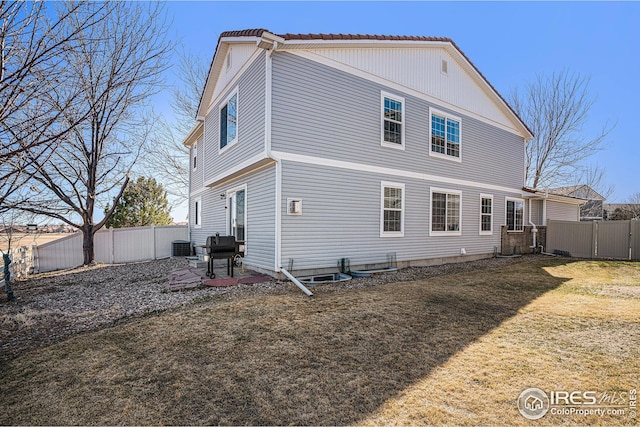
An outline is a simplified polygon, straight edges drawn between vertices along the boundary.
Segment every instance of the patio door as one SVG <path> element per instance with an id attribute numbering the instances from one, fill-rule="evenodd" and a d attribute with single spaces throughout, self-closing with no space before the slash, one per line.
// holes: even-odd
<path id="1" fill-rule="evenodd" d="M 228 192 L 228 205 L 227 203 L 229 217 L 228 220 L 228 234 L 235 236 L 236 240 L 243 241 L 245 240 L 246 226 L 246 187 L 245 187 Z"/>

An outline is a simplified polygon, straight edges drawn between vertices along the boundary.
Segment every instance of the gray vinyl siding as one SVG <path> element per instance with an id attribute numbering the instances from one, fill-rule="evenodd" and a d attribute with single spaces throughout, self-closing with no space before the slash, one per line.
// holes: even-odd
<path id="1" fill-rule="evenodd" d="M 416 261 L 434 258 L 460 256 L 462 247 L 470 255 L 492 254 L 495 246 L 500 247 L 500 226 L 505 223 L 505 197 L 519 197 L 517 193 L 510 194 L 493 191 L 494 202 L 493 235 L 479 235 L 480 193 L 488 193 L 483 189 L 471 187 L 456 187 L 438 182 L 379 175 L 372 173 L 285 161 L 283 165 L 281 204 L 282 214 L 282 262 L 286 267 L 290 259 L 294 260 L 294 270 L 335 268 L 339 259 L 343 257 L 350 258 L 352 266 L 375 263 L 384 263 L 388 253 L 395 253 L 398 261 Z M 462 236 L 429 236 L 430 194 L 431 187 L 462 191 Z M 405 184 L 405 216 L 404 237 L 380 237 L 381 205 L 381 181 Z M 302 198 L 302 215 L 296 216 L 286 214 L 286 198 Z"/>
<path id="2" fill-rule="evenodd" d="M 523 138 L 475 119 L 370 81 L 286 52 L 277 52 L 273 57 L 273 91 L 272 148 L 276 150 L 404 170 L 520 189 L 524 181 L 524 153 Z M 429 156 L 430 126 L 429 106 L 461 118 L 461 163 Z M 381 90 L 405 98 L 405 151 L 381 146 Z"/>
<path id="3" fill-rule="evenodd" d="M 207 237 L 215 234 L 228 235 L 226 215 L 230 212 L 225 207 L 227 201 L 219 196 L 230 190 L 246 184 L 247 188 L 246 198 L 247 208 L 246 239 L 246 249 L 245 264 L 249 267 L 259 267 L 265 269 L 273 270 L 275 261 L 275 166 L 271 165 L 239 178 L 221 185 L 205 189 L 200 195 L 202 199 L 202 228 L 191 228 L 191 240 L 194 245 L 205 245 Z M 192 212 L 195 197 L 192 197 Z"/>
<path id="4" fill-rule="evenodd" d="M 206 154 L 204 160 L 205 171 L 204 176 L 205 183 L 211 179 L 236 166 L 246 160 L 264 151 L 265 107 L 265 58 L 263 53 L 253 62 L 238 80 L 236 84 L 233 84 L 206 116 L 204 128 L 204 150 Z M 238 91 L 238 117 L 237 132 L 238 142 L 219 155 L 220 135 L 220 106 L 237 87 Z"/>
<path id="5" fill-rule="evenodd" d="M 546 208 L 547 219 L 557 220 L 572 221 L 579 221 L 579 209 L 577 205 L 564 203 L 548 200 L 547 203 L 547 210 Z"/>
<path id="6" fill-rule="evenodd" d="M 202 188 L 203 184 L 203 163 L 202 148 L 203 139 L 202 137 L 197 140 L 198 149 L 197 150 L 196 169 L 193 168 L 193 148 L 190 149 L 189 158 L 189 168 L 191 176 L 191 191 L 196 191 Z"/>

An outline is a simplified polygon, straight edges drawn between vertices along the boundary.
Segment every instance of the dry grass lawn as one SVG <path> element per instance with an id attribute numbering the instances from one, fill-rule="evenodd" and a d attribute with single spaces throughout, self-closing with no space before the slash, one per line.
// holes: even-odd
<path id="1" fill-rule="evenodd" d="M 638 425 L 630 416 L 564 416 L 548 414 L 536 423 L 525 419 L 517 412 L 516 401 L 523 388 L 536 387 L 547 390 L 592 390 L 611 394 L 637 388 L 640 369 L 640 263 L 573 261 L 550 258 L 539 258 L 505 268 L 441 276 L 422 281 L 389 284 L 362 289 L 315 288 L 312 300 L 292 288 L 279 294 L 232 299 L 216 298 L 188 307 L 137 319 L 102 330 L 75 336 L 65 341 L 27 353 L 0 365 L 0 424 L 112 424 L 341 425 L 496 425 L 572 424 L 577 425 Z"/>

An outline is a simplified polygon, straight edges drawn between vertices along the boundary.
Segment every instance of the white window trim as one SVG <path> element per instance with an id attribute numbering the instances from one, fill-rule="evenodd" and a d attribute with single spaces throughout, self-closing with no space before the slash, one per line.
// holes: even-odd
<path id="1" fill-rule="evenodd" d="M 429 156 L 447 160 L 460 163 L 462 162 L 462 154 L 463 136 L 462 122 L 461 118 L 452 114 L 436 109 L 432 107 L 429 107 L 429 116 L 428 120 L 429 124 L 428 142 L 429 150 Z M 443 117 L 457 121 L 459 124 L 459 137 L 460 141 L 459 146 L 459 156 L 455 157 L 445 154 L 434 152 L 432 150 L 432 117 L 434 114 Z M 445 153 L 446 151 L 446 123 L 445 125 Z"/>
<path id="2" fill-rule="evenodd" d="M 463 201 L 462 196 L 462 191 L 458 190 L 447 189 L 434 187 L 430 187 L 429 214 L 429 236 L 462 236 L 462 205 Z M 433 231 L 432 225 L 433 215 L 433 193 L 443 193 L 447 194 L 458 195 L 460 200 L 458 212 L 459 220 L 459 231 Z M 446 213 L 445 216 L 446 219 Z"/>
<path id="3" fill-rule="evenodd" d="M 406 126 L 405 103 L 405 98 L 383 91 L 381 91 L 381 108 L 380 113 L 381 121 L 380 125 L 381 135 L 381 146 L 398 150 L 405 150 L 405 130 Z M 400 102 L 402 106 L 401 115 L 402 115 L 401 128 L 401 144 L 392 143 L 384 140 L 384 124 L 385 120 L 384 113 L 384 98 L 388 98 L 394 101 Z"/>
<path id="4" fill-rule="evenodd" d="M 245 205 L 244 214 L 244 222 L 245 244 L 244 242 L 245 250 L 245 256 L 247 252 L 248 230 L 248 197 L 247 184 L 243 184 L 229 189 L 225 193 L 225 225 L 226 227 L 225 232 L 228 236 L 231 229 L 230 218 L 231 206 L 229 206 L 229 198 L 235 193 L 239 191 L 244 191 L 245 197 L 244 201 Z"/>
<path id="5" fill-rule="evenodd" d="M 194 198 L 194 223 L 193 228 L 197 228 L 198 229 L 202 227 L 202 198 L 201 196 Z"/>
<path id="6" fill-rule="evenodd" d="M 218 133 L 217 138 L 218 154 L 220 155 L 226 152 L 232 147 L 237 144 L 238 140 L 239 128 L 239 111 L 240 99 L 238 95 L 238 86 L 236 86 L 228 95 L 218 106 Z M 234 95 L 236 96 L 236 115 L 237 113 L 236 121 L 236 137 L 224 147 L 220 149 L 220 138 L 221 128 L 220 115 L 221 111 Z"/>
<path id="7" fill-rule="evenodd" d="M 405 201 L 406 199 L 405 184 L 401 183 L 389 182 L 385 181 L 381 181 L 380 198 L 380 237 L 404 237 L 405 223 Z M 399 232 L 393 231 L 384 231 L 384 213 L 385 209 L 384 204 L 384 191 L 385 187 L 395 188 L 399 188 L 402 192 L 401 207 L 401 229 Z"/>
<path id="8" fill-rule="evenodd" d="M 493 226 L 495 206 L 494 203 L 494 198 L 492 194 L 485 194 L 481 193 L 479 200 L 480 204 L 479 205 L 479 235 L 493 235 Z M 490 213 L 491 221 L 491 229 L 488 231 L 482 229 L 482 219 L 483 215 L 482 210 L 482 199 L 491 199 L 491 215 Z"/>
<path id="9" fill-rule="evenodd" d="M 524 199 L 511 197 L 506 197 L 505 200 L 505 206 L 504 204 L 505 212 L 505 221 L 504 225 L 507 226 L 508 224 L 508 216 L 507 218 L 508 212 L 507 205 L 509 201 L 520 202 L 522 202 L 523 209 L 522 228 L 521 230 L 507 230 L 508 233 L 520 233 L 524 232 L 525 220 L 525 203 Z M 515 222 L 515 217 L 514 220 Z"/>

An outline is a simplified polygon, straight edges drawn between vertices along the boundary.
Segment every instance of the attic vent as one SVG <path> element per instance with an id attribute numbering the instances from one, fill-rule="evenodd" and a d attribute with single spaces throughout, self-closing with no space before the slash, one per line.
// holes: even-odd
<path id="1" fill-rule="evenodd" d="M 227 71 L 231 68 L 232 60 L 232 49 L 230 48 L 227 54 L 226 59 L 226 67 Z"/>
<path id="2" fill-rule="evenodd" d="M 448 72 L 448 64 L 446 60 L 442 60 L 441 72 L 446 75 Z"/>

